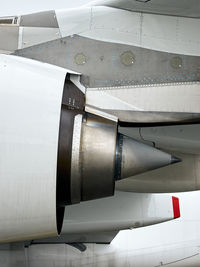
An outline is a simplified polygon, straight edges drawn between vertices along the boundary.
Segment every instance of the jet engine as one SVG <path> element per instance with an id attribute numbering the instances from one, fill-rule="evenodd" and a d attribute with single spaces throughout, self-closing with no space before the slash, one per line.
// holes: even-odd
<path id="1" fill-rule="evenodd" d="M 105 114 L 96 112 L 90 113 L 85 111 L 85 89 L 80 82 L 80 74 L 51 65 L 15 56 L 0 55 L 0 198 L 0 242 L 8 242 L 48 237 L 58 235 L 61 230 L 65 206 L 83 201 L 106 197 L 114 195 L 115 181 L 126 178 L 130 176 L 177 162 L 177 158 L 118 133 L 118 122 L 116 118 Z"/>

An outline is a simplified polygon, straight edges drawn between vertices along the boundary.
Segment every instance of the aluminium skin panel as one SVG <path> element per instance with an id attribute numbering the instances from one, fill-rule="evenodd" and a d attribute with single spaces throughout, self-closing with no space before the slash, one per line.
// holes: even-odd
<path id="1" fill-rule="evenodd" d="M 7 242 L 11 241 L 29 239 L 42 236 L 53 236 L 58 235 L 56 209 L 57 151 L 61 104 L 64 82 L 66 74 L 66 70 L 38 62 L 21 58 L 14 56 L 0 55 L 0 119 L 1 123 L 0 128 L 0 190 L 1 200 L 0 211 L 1 215 L 0 222 L 0 242 Z"/>

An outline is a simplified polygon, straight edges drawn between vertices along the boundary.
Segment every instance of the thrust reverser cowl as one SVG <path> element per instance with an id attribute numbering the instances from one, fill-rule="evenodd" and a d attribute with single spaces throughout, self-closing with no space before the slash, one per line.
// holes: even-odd
<path id="1" fill-rule="evenodd" d="M 118 180 L 123 179 L 142 173 L 172 164 L 180 162 L 181 160 L 167 153 L 150 146 L 146 145 L 124 135 L 119 134 L 117 143 L 116 168 L 116 172 L 115 179 Z"/>

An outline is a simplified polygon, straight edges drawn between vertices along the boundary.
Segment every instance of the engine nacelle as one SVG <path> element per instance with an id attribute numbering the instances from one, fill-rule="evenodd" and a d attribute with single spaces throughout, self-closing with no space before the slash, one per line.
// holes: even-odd
<path id="1" fill-rule="evenodd" d="M 117 122 L 85 112 L 85 90 L 79 82 L 80 76 L 76 73 L 54 66 L 35 61 L 14 56 L 0 55 L 0 167 L 0 212 L 1 216 L 0 223 L 0 242 L 8 242 L 54 236 L 60 233 L 62 225 L 65 205 L 76 203 L 86 200 L 110 196 L 114 194 L 114 172 L 117 131 Z"/>
<path id="2" fill-rule="evenodd" d="M 0 55 L 0 165 L 0 212 L 1 216 L 0 221 L 0 242 L 7 242 L 33 238 L 40 236 L 48 236 L 57 235 L 61 230 L 63 211 L 56 207 L 57 159 L 58 136 L 59 132 L 60 109 L 63 91 L 63 85 L 65 81 L 66 74 L 66 70 L 35 61 L 23 59 L 17 57 L 11 56 Z"/>
<path id="3" fill-rule="evenodd" d="M 81 84 L 79 74 L 54 66 L 31 60 L 14 56 L 0 55 L 0 185 L 0 242 L 8 242 L 48 237 L 59 234 L 62 226 L 65 206 L 83 201 L 107 197 L 114 194 L 115 181 L 179 161 L 177 159 L 166 153 L 138 142 L 117 132 L 117 119 L 108 117 L 102 112 L 85 112 L 85 89 Z"/>

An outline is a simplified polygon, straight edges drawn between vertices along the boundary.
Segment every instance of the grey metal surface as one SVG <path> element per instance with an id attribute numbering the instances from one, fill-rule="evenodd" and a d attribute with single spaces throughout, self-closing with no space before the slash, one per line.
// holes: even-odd
<path id="1" fill-rule="evenodd" d="M 80 193 L 81 193 L 80 187 L 80 183 L 78 178 L 79 174 L 74 172 L 74 167 L 72 162 L 72 156 L 76 166 L 76 160 L 79 161 L 78 157 L 80 156 L 72 153 L 72 149 L 74 149 L 74 142 L 81 142 L 80 138 L 81 136 L 80 129 L 75 129 L 78 130 L 78 136 L 76 136 L 77 133 L 73 132 L 74 128 L 74 118 L 79 114 L 83 114 L 85 105 L 85 96 L 83 92 L 79 88 L 78 82 L 76 79 L 76 86 L 71 80 L 71 75 L 68 73 L 65 80 L 63 93 L 62 100 L 60 122 L 58 148 L 57 176 L 57 201 L 61 206 L 69 204 L 72 204 L 72 201 L 81 199 Z M 80 115 L 79 125 L 78 126 L 82 123 L 82 119 Z M 72 173 L 74 176 L 74 180 L 70 178 Z M 75 140 L 73 140 L 73 134 L 75 134 Z M 78 80 L 81 77 L 77 77 Z M 75 196 L 72 194 L 75 193 Z"/>
<path id="2" fill-rule="evenodd" d="M 187 17 L 199 18 L 200 16 L 200 4 L 199 0 L 145 0 L 98 0 L 95 2 L 91 4 L 93 5 L 97 5 L 102 6 L 102 5 L 119 8 L 132 11 L 139 11 L 149 13 L 172 15 Z"/>
<path id="3" fill-rule="evenodd" d="M 17 26 L 10 26 L 0 25 L 0 50 L 11 51 L 13 51 L 17 49 L 18 47 L 18 41 L 19 27 Z"/>
<path id="4" fill-rule="evenodd" d="M 92 115 L 88 115 L 83 123 L 82 128 L 81 151 L 81 161 L 82 183 L 82 200 L 86 200 L 99 198 L 114 195 L 114 174 L 115 158 L 116 144 L 117 124 L 109 120 Z"/>
<path id="5" fill-rule="evenodd" d="M 122 157 L 122 166 L 121 179 L 131 177 L 140 173 L 142 173 L 155 169 L 169 165 L 174 163 L 173 158 L 171 155 L 162 151 L 141 143 L 133 139 L 126 136 L 123 136 Z"/>
<path id="6" fill-rule="evenodd" d="M 22 15 L 20 21 L 20 26 L 27 27 L 42 27 L 55 28 L 59 28 L 56 16 L 55 11 L 51 10 L 53 11 L 47 11 L 36 13 L 26 15 Z"/>
<path id="7" fill-rule="evenodd" d="M 34 240 L 30 243 L 32 244 L 56 244 L 75 243 L 102 243 L 107 244 L 111 242 L 114 238 L 117 235 L 118 231 L 110 231 L 106 232 L 94 232 L 90 233 L 72 234 L 63 234 L 59 237 L 42 239 Z"/>
<path id="8" fill-rule="evenodd" d="M 101 87 L 114 86 L 133 85 L 137 84 L 177 82 L 196 81 L 200 81 L 200 62 L 199 57 L 172 54 L 168 53 L 155 51 L 147 49 L 127 45 L 98 41 L 74 35 L 69 37 L 52 41 L 21 50 L 16 51 L 15 54 L 24 57 L 26 57 L 57 65 L 63 67 L 82 73 L 82 83 L 88 87 Z M 181 58 L 182 65 L 176 69 L 173 63 L 176 57 Z M 81 60 L 84 56 L 84 64 L 77 64 L 77 55 L 82 55 Z M 133 64 L 126 64 L 132 61 L 134 59 Z"/>

